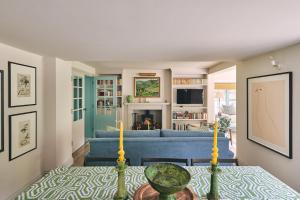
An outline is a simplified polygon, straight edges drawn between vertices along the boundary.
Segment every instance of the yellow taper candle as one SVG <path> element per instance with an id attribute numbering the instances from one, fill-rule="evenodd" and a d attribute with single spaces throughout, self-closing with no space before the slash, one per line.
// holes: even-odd
<path id="1" fill-rule="evenodd" d="M 119 157 L 118 160 L 122 162 L 125 160 L 125 152 L 123 148 L 123 123 L 121 120 L 120 125 L 120 132 L 119 145 L 119 149 L 118 153 Z"/>
<path id="2" fill-rule="evenodd" d="M 218 140 L 218 122 L 219 121 L 215 120 L 214 127 L 214 133 L 213 142 L 212 155 L 211 153 L 212 157 L 211 164 L 216 165 L 218 160 L 218 148 L 217 144 Z"/>

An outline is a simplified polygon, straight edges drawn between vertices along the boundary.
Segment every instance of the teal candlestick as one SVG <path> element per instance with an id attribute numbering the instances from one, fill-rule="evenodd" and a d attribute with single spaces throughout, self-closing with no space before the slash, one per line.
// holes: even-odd
<path id="1" fill-rule="evenodd" d="M 220 199 L 218 187 L 218 173 L 222 172 L 221 171 L 218 167 L 218 163 L 217 165 L 214 165 L 212 164 L 210 169 L 211 177 L 210 191 L 207 195 L 207 199 L 210 200 L 218 200 Z"/>
<path id="2" fill-rule="evenodd" d="M 118 186 L 117 191 L 114 197 L 114 200 L 127 200 L 128 198 L 128 193 L 126 189 L 125 182 L 125 170 L 127 166 L 126 167 L 126 163 L 125 165 L 126 160 L 122 161 L 119 161 L 118 159 L 116 168 L 118 173 Z"/>

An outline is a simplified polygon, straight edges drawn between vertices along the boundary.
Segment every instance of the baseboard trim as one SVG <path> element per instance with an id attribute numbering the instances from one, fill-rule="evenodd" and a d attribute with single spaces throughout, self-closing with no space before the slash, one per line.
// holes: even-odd
<path id="1" fill-rule="evenodd" d="M 72 153 L 72 156 L 73 158 L 77 157 L 78 154 L 81 154 L 82 150 L 83 152 L 84 150 L 85 149 L 87 144 L 89 143 L 87 141 L 76 150 Z"/>
<path id="2" fill-rule="evenodd" d="M 44 174 L 45 173 L 41 174 L 34 178 L 22 187 L 8 197 L 7 200 L 12 200 L 17 199 L 15 198 L 19 195 L 26 189 L 40 179 Z"/>
<path id="3" fill-rule="evenodd" d="M 64 167 L 68 167 L 72 166 L 74 161 L 73 158 L 74 157 L 71 157 L 67 159 L 62 165 Z"/>

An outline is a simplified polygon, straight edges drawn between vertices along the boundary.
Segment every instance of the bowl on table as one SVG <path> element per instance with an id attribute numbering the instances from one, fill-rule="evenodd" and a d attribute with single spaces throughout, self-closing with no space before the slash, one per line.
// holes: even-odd
<path id="1" fill-rule="evenodd" d="M 180 166 L 174 164 L 168 163 L 156 163 L 158 164 L 154 164 L 147 167 L 144 172 L 147 179 L 150 185 L 160 194 L 159 196 L 159 200 L 175 200 L 176 198 L 176 193 L 185 189 L 191 178 L 191 176 L 189 172 L 184 168 Z"/>

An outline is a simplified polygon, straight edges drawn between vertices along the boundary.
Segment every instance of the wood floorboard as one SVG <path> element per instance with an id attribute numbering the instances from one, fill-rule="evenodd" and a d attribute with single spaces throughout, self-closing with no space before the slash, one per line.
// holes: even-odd
<path id="1" fill-rule="evenodd" d="M 74 162 L 73 160 L 73 165 L 71 166 L 84 166 L 84 158 L 85 154 L 89 152 L 90 151 L 90 147 L 88 143 L 86 143 L 72 154 L 73 158 Z"/>

